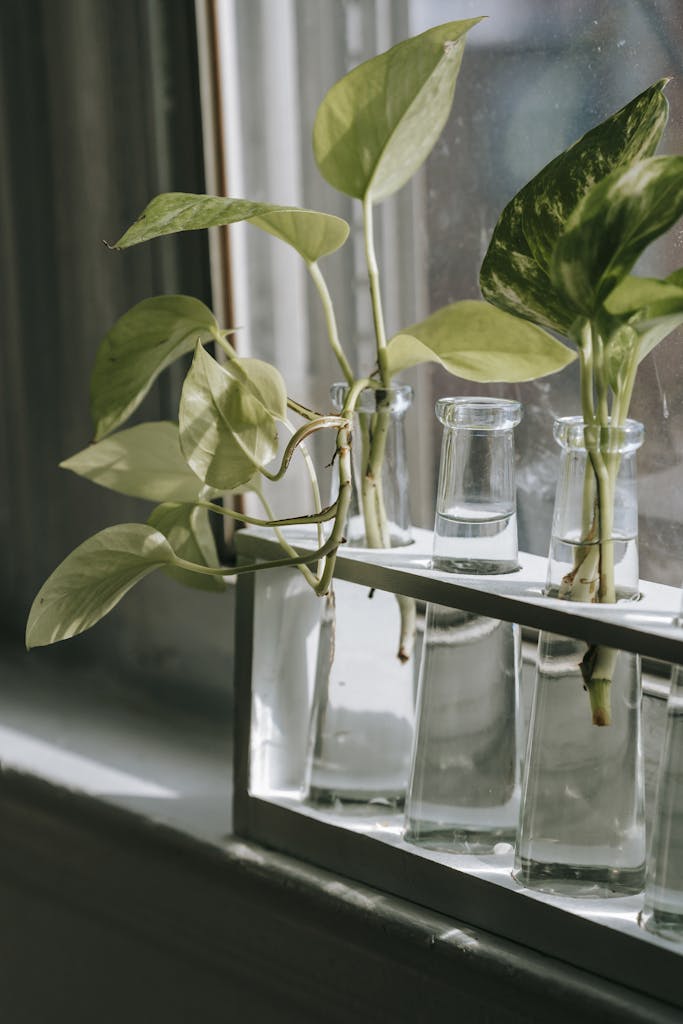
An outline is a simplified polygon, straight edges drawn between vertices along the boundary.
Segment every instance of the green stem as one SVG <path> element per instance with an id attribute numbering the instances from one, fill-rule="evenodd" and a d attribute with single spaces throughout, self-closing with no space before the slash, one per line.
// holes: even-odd
<path id="1" fill-rule="evenodd" d="M 334 308 L 327 284 L 316 261 L 307 263 L 307 267 L 319 294 L 323 308 L 328 336 L 330 345 L 338 361 L 347 383 L 351 386 L 354 381 L 354 375 L 340 342 Z"/>
<path id="2" fill-rule="evenodd" d="M 602 450 L 601 435 L 589 442 L 587 434 L 587 449 L 582 518 L 582 540 L 588 542 L 576 552 L 579 563 L 571 574 L 571 598 L 576 599 L 586 598 L 585 587 L 589 584 L 590 600 L 613 604 L 616 600 L 614 549 L 614 508 L 616 481 L 620 460 L 619 453 Z M 635 377 L 635 368 L 615 393 L 611 418 L 609 404 L 610 383 L 603 339 L 590 321 L 586 321 L 581 328 L 579 339 L 582 411 L 585 426 L 591 428 L 606 428 L 620 425 L 624 419 Z M 611 684 L 618 652 L 613 649 L 590 644 L 580 666 L 584 682 L 589 695 L 593 723 L 598 726 L 611 725 Z M 597 589 L 594 583 L 597 569 Z"/>
<path id="3" fill-rule="evenodd" d="M 311 422 L 316 420 L 322 418 L 322 414 L 318 413 L 299 403 L 288 396 L 287 401 L 287 405 L 290 410 L 296 413 L 303 418 Z"/>
<path id="4" fill-rule="evenodd" d="M 302 442 L 299 447 L 309 479 L 311 488 L 314 511 L 317 515 L 322 511 L 322 505 L 318 480 L 314 465 L 305 443 Z M 322 546 L 324 538 L 322 528 L 321 521 L 317 522 L 317 534 L 319 546 Z M 287 421 L 286 425 L 293 437 L 296 431 L 292 424 Z"/>
<path id="5" fill-rule="evenodd" d="M 589 425 L 595 423 L 595 415 L 593 391 L 593 339 L 591 322 L 587 320 L 582 325 L 577 343 L 579 352 L 580 372 L 580 387 L 582 411 L 584 424 Z"/>
<path id="6" fill-rule="evenodd" d="M 237 354 L 233 346 L 228 342 L 224 332 L 215 329 L 211 331 L 211 333 L 214 340 L 220 347 L 231 362 L 237 359 Z"/>
<path id="7" fill-rule="evenodd" d="M 332 580 L 337 549 L 343 541 L 343 533 L 347 518 L 351 495 L 351 432 L 349 423 L 346 419 L 337 436 L 337 454 L 339 481 L 339 489 L 337 499 L 337 512 L 327 544 L 330 545 L 330 551 L 325 561 L 315 592 L 320 596 L 326 595 L 330 588 Z"/>
<path id="8" fill-rule="evenodd" d="M 262 467 L 260 469 L 261 474 L 271 481 L 278 481 L 283 477 L 298 446 L 309 436 L 320 430 L 332 427 L 340 427 L 346 424 L 346 419 L 342 416 L 331 415 L 321 417 L 314 421 L 306 423 L 295 432 L 285 448 L 279 469 L 275 472 L 271 472 Z"/>
<path id="9" fill-rule="evenodd" d="M 272 527 L 280 545 L 287 554 L 291 557 L 296 557 L 297 553 L 293 546 L 289 544 L 279 528 L 275 524 L 273 512 L 265 496 L 261 490 L 256 491 L 268 518 L 270 518 Z M 318 582 L 318 576 L 310 570 L 307 565 L 302 564 L 297 566 L 309 585 L 315 590 Z"/>
<path id="10" fill-rule="evenodd" d="M 249 525 L 264 527 L 279 527 L 289 525 L 313 525 L 330 521 L 336 514 L 337 505 L 336 501 L 331 505 L 321 509 L 319 513 L 278 519 L 262 519 L 244 514 L 209 501 L 197 501 L 197 505 L 210 511 Z"/>
<path id="11" fill-rule="evenodd" d="M 373 221 L 373 209 L 371 200 L 367 195 L 363 200 L 363 212 L 365 251 L 369 282 L 376 341 L 378 368 L 382 384 L 386 389 L 390 383 L 390 374 L 388 368 L 386 337 L 382 305 L 379 273 L 375 251 Z"/>
<path id="12" fill-rule="evenodd" d="M 363 436 L 363 456 L 361 486 L 361 497 L 365 526 L 366 542 L 369 548 L 389 548 L 391 543 L 382 487 L 382 471 L 390 422 L 390 411 L 380 408 L 376 414 L 363 414 L 364 422 L 360 425 Z"/>
<path id="13" fill-rule="evenodd" d="M 330 538 L 322 547 L 312 552 L 285 558 L 239 566 L 230 566 L 210 567 L 191 562 L 175 555 L 173 564 L 179 568 L 205 575 L 211 575 L 232 576 L 247 572 L 253 572 L 267 569 L 310 564 L 332 554 L 335 546 Z"/>

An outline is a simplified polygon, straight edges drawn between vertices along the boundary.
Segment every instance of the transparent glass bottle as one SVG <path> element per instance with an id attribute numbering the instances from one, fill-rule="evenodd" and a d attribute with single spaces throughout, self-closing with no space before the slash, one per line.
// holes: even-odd
<path id="1" fill-rule="evenodd" d="M 395 595 L 379 591 L 372 592 L 336 579 L 333 594 L 324 602 L 309 739 L 307 800 L 311 804 L 324 806 L 359 805 L 396 808 L 404 804 L 414 727 L 414 673 L 411 663 L 402 663 L 397 656 L 402 615 Z M 404 418 L 412 400 L 412 389 L 402 384 L 383 390 L 366 389 L 360 396 L 354 428 L 352 500 L 345 533 L 348 544 L 358 547 L 400 547 L 413 541 L 409 511 Z M 366 481 L 370 444 L 379 431 L 381 438 L 381 475 L 369 490 Z M 339 384 L 332 387 L 332 402 L 339 411 L 346 396 L 346 384 Z M 371 535 L 366 537 L 366 504 L 371 506 Z M 372 513 L 379 503 L 384 512 L 378 533 L 377 520 Z"/>
<path id="2" fill-rule="evenodd" d="M 428 605 L 419 678 L 416 735 L 406 807 L 404 839 L 409 842 L 451 852 L 492 852 L 499 843 L 512 843 L 518 818 L 521 772 L 521 717 L 519 713 L 520 637 L 517 625 L 437 605 Z M 444 427 L 434 537 L 433 566 L 442 570 L 478 574 L 507 573 L 518 569 L 513 430 L 522 417 L 519 402 L 486 398 L 449 398 L 438 401 L 435 413 Z"/>
<path id="3" fill-rule="evenodd" d="M 395 384 L 385 390 L 367 388 L 361 394 L 357 403 L 353 434 L 352 461 L 352 490 L 345 535 L 347 544 L 364 547 L 398 547 L 412 543 L 404 418 L 412 403 L 413 391 L 409 385 Z M 378 461 L 381 469 L 376 495 L 371 495 L 366 480 L 371 442 L 377 434 L 381 435 L 381 457 Z M 367 536 L 366 523 L 369 517 L 367 510 L 372 498 L 380 503 L 385 515 L 386 527 L 380 526 L 377 536 Z M 343 383 L 333 384 L 330 391 L 332 404 L 337 412 L 341 411 L 349 388 Z"/>
<path id="4" fill-rule="evenodd" d="M 673 941 L 683 942 L 683 667 L 675 666 L 672 673 L 671 686 L 667 707 L 666 729 L 660 764 L 646 877 L 644 904 L 640 917 L 641 924 L 649 930 Z"/>
<path id="5" fill-rule="evenodd" d="M 638 892 L 643 888 L 645 857 L 641 723 L 640 661 L 638 656 L 543 632 L 539 639 L 537 670 L 525 766 L 514 875 L 522 885 L 553 893 L 583 897 L 620 895 Z M 546 593 L 570 600 L 596 601 L 603 562 L 613 558 L 616 599 L 630 601 L 638 596 L 636 453 L 643 439 L 643 425 L 630 420 L 622 427 L 593 428 L 589 440 L 614 477 L 613 526 L 599 545 L 595 467 L 586 450 L 584 425 L 580 416 L 556 420 L 553 433 L 562 451 L 552 530 Z M 595 706 L 592 682 L 598 661 L 607 679 L 607 700 Z"/>

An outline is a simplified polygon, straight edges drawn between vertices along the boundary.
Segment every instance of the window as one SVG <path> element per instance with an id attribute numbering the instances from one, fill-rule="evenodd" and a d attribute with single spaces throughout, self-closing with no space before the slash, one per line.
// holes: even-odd
<path id="1" fill-rule="evenodd" d="M 316 170 L 309 142 L 316 108 L 325 92 L 346 70 L 412 33 L 450 19 L 490 15 L 469 34 L 451 118 L 425 168 L 411 184 L 378 209 L 377 237 L 388 332 L 413 323 L 445 303 L 478 296 L 478 271 L 493 227 L 507 200 L 554 155 L 661 76 L 673 75 L 666 92 L 673 112 L 664 139 L 669 152 L 681 151 L 683 93 L 681 66 L 683 24 L 665 0 L 628 0 L 617 7 L 605 0 L 587 6 L 578 0 L 540 9 L 532 0 L 480 4 L 475 0 L 426 0 L 318 2 L 314 0 L 260 0 L 248 4 L 221 0 L 220 12 L 226 143 L 230 194 L 307 206 L 340 215 L 358 229 L 358 212 L 351 201 L 328 187 Z M 296 255 L 249 228 L 231 229 L 238 341 L 247 352 L 274 360 L 286 377 L 291 394 L 319 408 L 328 408 L 327 389 L 338 373 L 326 342 L 319 304 Z M 412 375 L 417 394 L 409 434 L 413 515 L 416 525 L 431 527 L 438 465 L 439 426 L 433 414 L 434 400 L 445 394 L 487 392 L 521 399 L 526 411 L 517 433 L 520 543 L 527 551 L 546 554 L 557 461 L 551 430 L 553 417 L 577 412 L 578 374 L 574 366 L 558 376 L 519 386 L 483 387 L 456 380 L 431 365 Z M 645 422 L 646 440 L 638 463 L 641 486 L 641 575 L 677 586 L 683 574 L 683 524 L 677 494 L 681 482 L 683 379 L 678 357 L 679 332 L 665 341 L 642 367 L 630 415 Z M 353 241 L 323 263 L 338 310 L 342 337 L 358 368 L 372 366 L 371 313 L 364 282 L 362 246 Z M 637 272 L 663 276 L 677 268 L 680 237 L 676 231 L 646 254 Z"/>

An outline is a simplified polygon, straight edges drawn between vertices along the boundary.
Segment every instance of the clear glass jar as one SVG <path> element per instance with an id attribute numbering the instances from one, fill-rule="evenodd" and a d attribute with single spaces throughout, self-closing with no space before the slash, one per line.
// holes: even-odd
<path id="1" fill-rule="evenodd" d="M 522 745 L 519 688 L 521 668 L 519 628 L 513 624 L 437 605 L 428 605 L 419 678 L 416 735 L 405 817 L 405 841 L 441 851 L 486 853 L 514 840 L 519 808 Z M 444 427 L 435 525 L 433 567 L 476 574 L 506 573 L 518 569 L 513 430 L 522 417 L 519 402 L 485 398 L 449 398 L 438 401 L 435 413 Z"/>
<path id="2" fill-rule="evenodd" d="M 345 534 L 348 544 L 364 547 L 397 547 L 412 543 L 405 433 L 405 416 L 412 403 L 413 391 L 409 385 L 395 384 L 385 390 L 368 388 L 362 392 L 357 403 L 353 433 L 352 460 L 352 490 Z M 335 411 L 341 411 L 348 391 L 346 383 L 336 383 L 329 390 Z M 381 469 L 378 476 L 368 471 L 371 454 Z"/>
<path id="3" fill-rule="evenodd" d="M 309 738 L 307 800 L 311 804 L 329 807 L 378 810 L 403 806 L 410 764 L 415 708 L 413 666 L 397 658 L 403 617 L 414 618 L 414 602 L 384 592 L 367 590 L 336 579 L 333 593 L 326 600 L 322 619 Z M 413 541 L 409 510 L 404 418 L 414 394 L 408 385 L 396 385 L 386 390 L 365 389 L 359 397 L 353 434 L 352 465 L 353 482 L 350 509 L 345 534 L 348 543 L 358 547 L 400 547 Z M 346 398 L 347 384 L 336 384 L 331 389 L 332 402 L 339 412 Z"/>
<path id="4" fill-rule="evenodd" d="M 640 665 L 638 656 L 543 632 L 539 639 L 537 670 L 526 757 L 514 876 L 524 886 L 559 894 L 586 897 L 637 893 L 643 888 L 645 860 Z M 553 433 L 562 449 L 548 565 L 547 594 L 595 604 L 608 584 L 617 599 L 632 600 L 638 595 L 636 452 L 642 443 L 643 425 L 630 420 L 622 427 L 585 429 L 580 417 L 557 419 Z M 597 471 L 607 474 L 608 490 L 599 491 Z"/>

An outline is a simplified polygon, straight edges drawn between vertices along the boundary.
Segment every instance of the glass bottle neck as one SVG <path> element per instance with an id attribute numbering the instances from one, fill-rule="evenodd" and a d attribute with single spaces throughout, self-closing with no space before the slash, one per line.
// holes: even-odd
<path id="1" fill-rule="evenodd" d="M 593 436 L 578 417 L 556 421 L 554 433 L 562 448 L 552 530 L 546 587 L 548 594 L 572 600 L 596 603 L 608 603 L 637 596 L 639 586 L 639 573 L 637 544 L 638 524 L 636 481 L 636 452 L 642 440 L 642 426 L 632 421 L 619 428 L 595 428 Z"/>
<path id="2" fill-rule="evenodd" d="M 443 435 L 434 537 L 433 566 L 438 569 L 477 574 L 507 573 L 518 569 L 518 553 L 514 471 L 514 454 L 512 429 L 489 430 L 466 427 L 446 427 Z"/>

